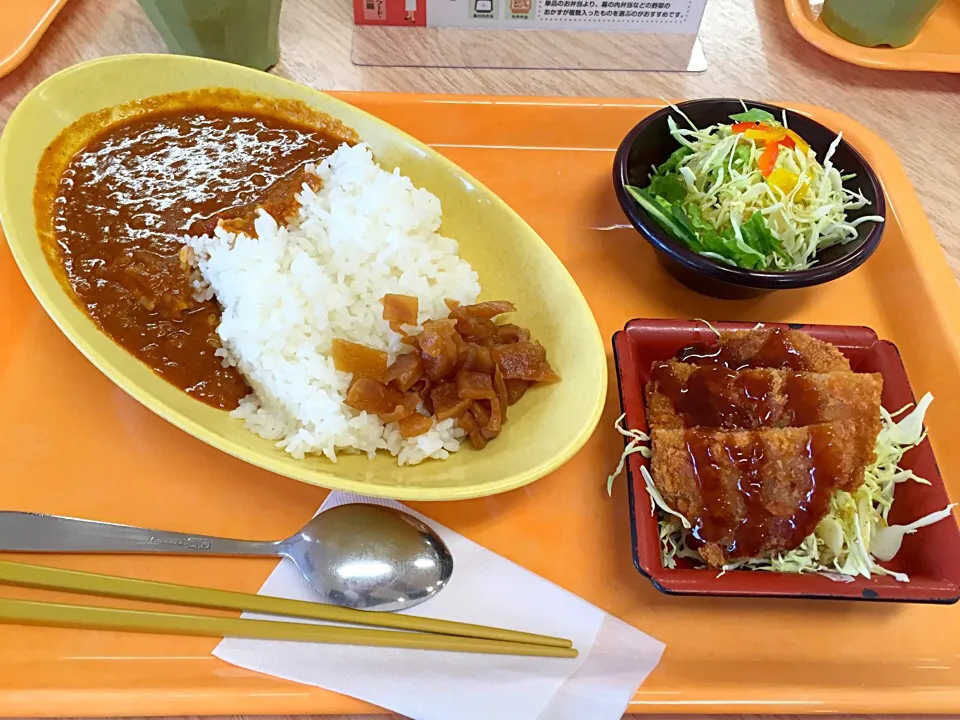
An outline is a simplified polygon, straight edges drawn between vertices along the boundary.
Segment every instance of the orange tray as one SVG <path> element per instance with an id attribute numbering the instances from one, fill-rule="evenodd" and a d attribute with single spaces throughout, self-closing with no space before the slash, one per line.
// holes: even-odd
<path id="1" fill-rule="evenodd" d="M 790 22 L 803 38 L 824 52 L 851 63 L 875 69 L 960 73 L 960 0 L 945 0 L 926 22 L 917 38 L 910 44 L 901 48 L 878 47 L 873 48 L 856 45 L 834 34 L 819 18 L 815 19 L 808 0 L 784 0 Z"/>
<path id="2" fill-rule="evenodd" d="M 3 0 L 2 19 L 0 26 L 0 77 L 4 76 L 21 64 L 37 44 L 44 33 L 68 0 Z"/>
<path id="3" fill-rule="evenodd" d="M 960 290 L 893 150 L 871 132 L 845 116 L 817 108 L 797 107 L 843 133 L 877 169 L 890 203 L 888 227 L 878 252 L 863 267 L 832 284 L 744 301 L 721 301 L 698 295 L 669 278 L 621 213 L 610 182 L 614 150 L 632 125 L 663 103 L 643 100 L 581 100 L 347 93 L 338 95 L 425 140 L 487 184 L 531 223 L 573 273 L 607 338 L 637 316 L 867 325 L 899 346 L 915 392 L 937 395 L 928 416 L 931 440 L 952 497 L 960 500 L 960 444 L 954 441 L 960 397 Z M 612 426 L 620 412 L 616 385 L 611 383 L 602 424 L 583 450 L 560 471 L 519 491 L 474 501 L 414 505 L 417 509 L 666 642 L 664 660 L 639 690 L 630 711 L 796 713 L 829 711 L 887 713 L 960 712 L 960 606 L 849 604 L 825 601 L 668 597 L 659 593 L 632 566 L 626 486 L 622 479 L 609 499 L 604 483 L 624 445 Z M 326 491 L 266 473 L 206 446 L 146 410 L 107 380 L 61 334 L 29 293 L 4 244 L 0 246 L 0 472 L 0 508 L 55 513 L 178 530 L 266 539 L 285 537 L 315 513 Z M 373 709 L 359 701 L 232 667 L 211 656 L 214 640 L 0 625 L 0 716 L 362 713 Z M 275 563 L 256 559 L 59 557 L 45 559 L 58 566 L 254 592 Z M 0 595 L 39 597 L 39 592 L 0 588 Z"/>

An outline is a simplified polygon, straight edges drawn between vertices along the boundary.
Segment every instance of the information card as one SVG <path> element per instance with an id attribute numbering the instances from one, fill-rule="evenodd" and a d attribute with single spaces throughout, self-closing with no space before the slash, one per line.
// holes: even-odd
<path id="1" fill-rule="evenodd" d="M 669 33 L 697 35 L 707 0 L 353 0 L 356 25 L 371 25 L 492 29 L 507 30 L 534 29 L 540 30 Z"/>

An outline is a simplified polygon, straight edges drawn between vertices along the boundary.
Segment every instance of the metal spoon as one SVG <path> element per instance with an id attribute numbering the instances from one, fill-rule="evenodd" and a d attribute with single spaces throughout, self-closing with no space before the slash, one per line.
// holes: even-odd
<path id="1" fill-rule="evenodd" d="M 352 608 L 387 611 L 411 607 L 431 598 L 445 586 L 452 574 L 453 560 L 448 548 L 432 529 L 410 515 L 391 508 L 367 504 L 347 504 L 332 508 L 314 517 L 302 530 L 284 541 L 245 541 L 163 531 L 49 515 L 15 512 L 0 512 L 0 551 L 75 553 L 136 553 L 202 555 L 280 556 L 292 559 L 308 583 L 319 593 L 321 602 Z"/>

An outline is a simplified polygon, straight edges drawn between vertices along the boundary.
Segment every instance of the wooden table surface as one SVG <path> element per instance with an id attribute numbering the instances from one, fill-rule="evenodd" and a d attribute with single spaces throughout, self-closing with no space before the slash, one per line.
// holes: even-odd
<path id="1" fill-rule="evenodd" d="M 956 207 L 960 199 L 960 153 L 956 136 L 960 75 L 900 73 L 867 70 L 833 59 L 805 43 L 790 27 L 780 0 L 710 0 L 701 33 L 710 68 L 704 73 L 659 73 L 391 68 L 358 67 L 351 64 L 352 12 L 346 0 L 285 0 L 281 24 L 282 60 L 273 72 L 320 89 L 529 95 L 693 98 L 718 95 L 759 99 L 800 101 L 821 105 L 849 114 L 882 135 L 899 154 L 956 274 L 960 278 L 960 235 Z M 0 128 L 20 99 L 42 79 L 72 64 L 106 55 L 166 50 L 159 36 L 133 0 L 70 0 L 32 55 L 19 68 L 0 80 Z"/>

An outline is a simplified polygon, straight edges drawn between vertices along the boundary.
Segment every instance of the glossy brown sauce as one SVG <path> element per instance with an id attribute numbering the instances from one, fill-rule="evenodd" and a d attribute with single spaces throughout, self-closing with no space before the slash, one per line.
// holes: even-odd
<path id="1" fill-rule="evenodd" d="M 685 427 L 702 426 L 720 428 L 748 428 L 769 425 L 776 410 L 774 403 L 774 387 L 771 377 L 737 372 L 721 366 L 707 366 L 696 369 L 683 384 L 674 374 L 668 364 L 659 364 L 652 368 L 651 381 L 657 383 L 659 392 L 670 400 L 676 412 L 682 417 Z"/>
<path id="2" fill-rule="evenodd" d="M 837 441 L 829 425 L 818 425 L 809 428 L 810 436 L 801 459 L 807 464 L 809 483 L 802 490 L 802 497 L 795 511 L 788 517 L 776 515 L 769 510 L 763 494 L 763 480 L 767 471 L 763 442 L 755 440 L 745 446 L 727 445 L 721 450 L 727 454 L 726 460 L 736 468 L 738 494 L 743 508 L 732 505 L 723 483 L 726 472 L 709 432 L 694 429 L 685 432 L 686 447 L 701 494 L 703 510 L 695 519 L 692 535 L 699 543 L 723 543 L 726 556 L 732 558 L 757 556 L 770 536 L 785 538 L 785 547 L 795 547 L 813 532 L 819 519 L 826 514 L 832 492 L 843 480 Z"/>
<path id="3" fill-rule="evenodd" d="M 732 346 L 713 343 L 699 343 L 682 349 L 676 354 L 676 359 L 682 362 L 701 365 L 716 365 L 734 370 L 761 367 L 800 370 L 804 369 L 803 357 L 799 350 L 793 346 L 785 332 L 779 328 L 775 328 L 770 333 L 768 338 L 755 354 L 746 359 L 739 356 Z"/>
<path id="4" fill-rule="evenodd" d="M 786 397 L 781 409 L 777 402 L 777 391 L 772 374 L 735 371 L 721 365 L 708 365 L 697 368 L 683 383 L 674 373 L 668 363 L 654 365 L 651 372 L 651 381 L 656 383 L 658 391 L 670 401 L 686 427 L 741 428 L 753 428 L 775 426 L 803 426 L 821 422 L 824 403 L 820 388 L 810 377 L 796 373 L 787 373 L 779 391 Z"/>
<path id="5" fill-rule="evenodd" d="M 685 431 L 686 448 L 700 492 L 702 511 L 695 519 L 692 535 L 695 543 L 720 543 L 727 558 L 756 557 L 771 537 L 781 538 L 784 547 L 795 547 L 814 531 L 817 521 L 826 514 L 832 493 L 843 481 L 842 455 L 831 426 L 819 423 L 824 401 L 816 381 L 795 371 L 786 373 L 777 391 L 771 374 L 739 372 L 760 367 L 796 371 L 805 369 L 803 357 L 783 330 L 774 329 L 756 352 L 745 359 L 733 345 L 703 343 L 682 349 L 674 359 L 701 366 L 682 383 L 670 372 L 666 364 L 654 367 L 651 380 L 659 382 L 658 390 L 669 398 L 689 429 Z M 763 491 L 765 477 L 775 470 L 768 466 L 762 433 L 749 433 L 746 445 L 727 444 L 720 449 L 712 440 L 712 432 L 694 427 L 731 428 L 758 428 L 770 425 L 776 410 L 775 392 L 783 393 L 782 411 L 775 424 L 798 427 L 809 425 L 809 439 L 798 461 L 806 464 L 807 481 L 793 514 L 787 517 L 773 513 Z M 736 478 L 737 492 L 724 487 L 724 479 Z"/>
<path id="6" fill-rule="evenodd" d="M 67 279 L 81 305 L 114 340 L 170 382 L 205 403 L 222 408 L 233 409 L 249 389 L 238 370 L 223 367 L 215 352 L 219 345 L 215 331 L 220 317 L 215 301 L 195 301 L 188 271 L 179 259 L 182 234 L 210 231 L 221 215 L 235 225 L 232 229 L 248 229 L 255 209 L 263 206 L 280 221 L 297 209 L 290 199 L 303 180 L 303 166 L 329 155 L 343 140 L 335 134 L 316 130 L 307 125 L 254 110 L 199 108 L 154 111 L 104 128 L 72 156 L 55 187 L 51 233 Z M 47 202 L 38 192 L 38 209 Z"/>
<path id="7" fill-rule="evenodd" d="M 798 426 L 811 425 L 821 421 L 823 413 L 824 399 L 818 386 L 813 380 L 800 374 L 790 373 L 785 378 L 783 390 L 786 396 L 786 403 L 784 411 L 784 422 L 790 426 Z"/>

